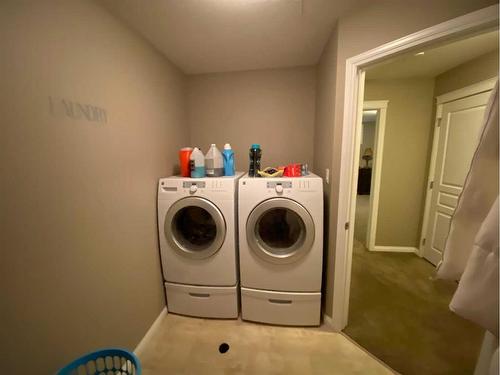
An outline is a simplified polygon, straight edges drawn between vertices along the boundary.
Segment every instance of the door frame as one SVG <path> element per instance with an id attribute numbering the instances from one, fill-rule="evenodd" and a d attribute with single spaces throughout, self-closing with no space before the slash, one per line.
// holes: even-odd
<path id="1" fill-rule="evenodd" d="M 418 255 L 423 258 L 426 238 L 428 228 L 433 185 L 433 178 L 435 173 L 437 154 L 441 128 L 442 110 L 444 104 L 484 92 L 493 90 L 498 77 L 495 77 L 446 93 L 436 97 L 436 114 L 434 126 L 434 131 L 431 155 L 430 163 L 427 178 L 427 185 L 425 200 L 424 212 L 422 222 L 422 226 L 419 245 Z"/>
<path id="2" fill-rule="evenodd" d="M 335 243 L 335 258 L 332 305 L 332 316 L 324 319 L 329 322 L 335 331 L 340 331 L 346 327 L 348 319 L 352 258 L 352 250 L 354 225 L 350 225 L 354 220 L 356 202 L 355 197 L 358 171 L 354 169 L 355 159 L 359 158 L 359 127 L 356 121 L 361 121 L 359 114 L 364 92 L 364 68 L 373 64 L 401 54 L 413 51 L 417 52 L 421 48 L 443 41 L 488 29 L 498 27 L 499 13 L 499 6 L 496 4 L 450 20 L 425 29 L 380 46 L 350 58 L 346 59 L 344 101 L 339 186 L 336 236 Z"/>
<path id="3" fill-rule="evenodd" d="M 367 231 L 366 236 L 366 246 L 368 250 L 373 251 L 378 251 L 378 250 L 375 244 L 377 223 L 379 199 L 381 178 L 382 163 L 383 157 L 383 149 L 385 133 L 385 129 L 388 100 L 379 100 L 377 101 L 364 101 L 363 106 L 363 110 L 378 110 L 377 122 L 376 122 L 374 146 L 374 155 L 372 163 L 372 171 L 370 193 Z M 359 164 L 359 159 L 354 162 Z M 358 131 L 362 132 L 362 128 Z M 353 167 L 360 167 L 356 165 Z"/>

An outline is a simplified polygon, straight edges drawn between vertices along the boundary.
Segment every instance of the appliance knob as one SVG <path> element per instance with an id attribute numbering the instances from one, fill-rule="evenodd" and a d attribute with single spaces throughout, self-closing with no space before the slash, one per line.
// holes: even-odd
<path id="1" fill-rule="evenodd" d="M 276 185 L 275 189 L 278 194 L 284 193 L 283 192 L 283 186 L 281 185 Z"/>
<path id="2" fill-rule="evenodd" d="M 190 189 L 190 193 L 192 194 L 196 192 L 198 188 L 197 189 L 197 185 L 191 185 L 189 191 Z"/>

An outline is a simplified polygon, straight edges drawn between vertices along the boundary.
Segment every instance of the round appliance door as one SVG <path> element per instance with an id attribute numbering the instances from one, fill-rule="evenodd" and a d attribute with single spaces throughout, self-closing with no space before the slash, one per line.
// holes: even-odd
<path id="1" fill-rule="evenodd" d="M 294 200 L 283 198 L 272 198 L 263 202 L 256 206 L 248 217 L 246 229 L 247 236 L 247 240 L 251 248 L 258 256 L 264 260 L 276 263 L 290 263 L 294 262 L 309 252 L 314 241 L 315 230 L 313 220 L 307 210 L 301 205 Z"/>
<path id="2" fill-rule="evenodd" d="M 197 259 L 207 258 L 215 254 L 221 247 L 224 242 L 226 234 L 226 226 L 224 218 L 221 212 L 213 203 L 206 199 L 198 197 L 186 197 L 174 203 L 167 212 L 164 227 L 164 233 L 169 244 L 180 254 L 187 257 Z"/>

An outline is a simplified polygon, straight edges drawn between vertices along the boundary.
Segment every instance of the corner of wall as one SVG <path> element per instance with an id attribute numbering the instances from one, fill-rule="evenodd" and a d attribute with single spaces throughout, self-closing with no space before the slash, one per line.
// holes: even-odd
<path id="1" fill-rule="evenodd" d="M 337 61 L 338 26 L 336 23 L 326 44 L 316 67 L 316 104 L 315 113 L 313 158 L 316 173 L 324 178 L 324 229 L 324 258 L 323 267 L 324 311 L 327 317 L 332 315 L 333 272 L 334 261 L 333 248 L 331 242 L 331 211 L 332 181 L 332 167 L 334 143 L 334 130 L 335 112 Z M 329 178 L 330 182 L 326 184 L 326 169 L 329 170 Z"/>

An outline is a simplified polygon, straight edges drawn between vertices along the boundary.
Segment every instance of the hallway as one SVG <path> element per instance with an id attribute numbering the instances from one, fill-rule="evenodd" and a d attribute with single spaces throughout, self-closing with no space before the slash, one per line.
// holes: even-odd
<path id="1" fill-rule="evenodd" d="M 433 279 L 435 269 L 431 264 L 414 254 L 404 253 L 369 252 L 359 240 L 355 239 L 354 244 L 349 322 L 344 332 L 356 342 L 392 368 L 403 374 L 469 374 L 473 372 L 484 332 L 475 325 L 457 316 L 449 310 L 448 305 L 456 287 L 454 283 Z"/>

